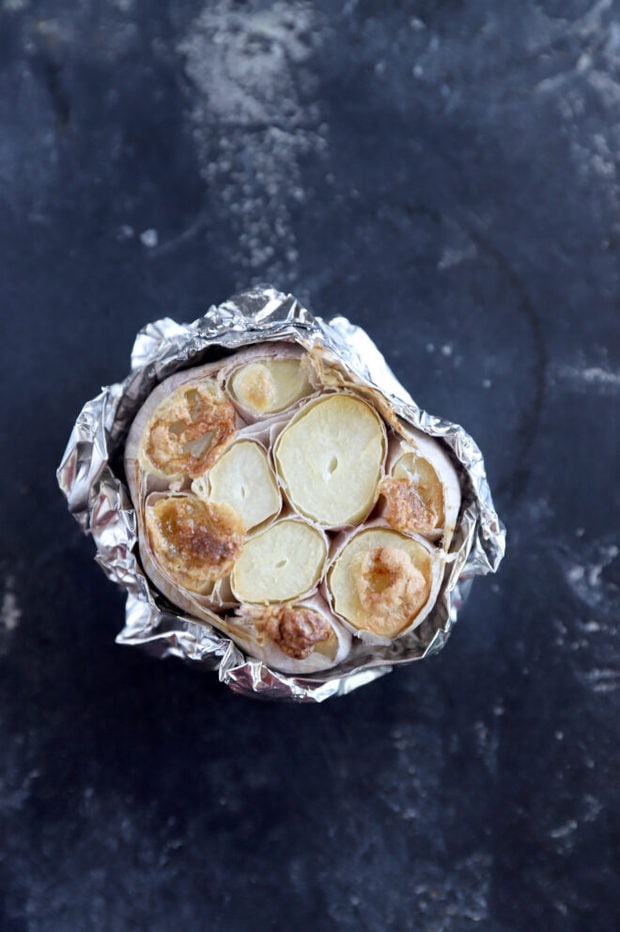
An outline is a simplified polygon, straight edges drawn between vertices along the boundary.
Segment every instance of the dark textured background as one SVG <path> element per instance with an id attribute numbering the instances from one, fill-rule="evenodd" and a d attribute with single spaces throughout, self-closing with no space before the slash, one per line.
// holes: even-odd
<path id="1" fill-rule="evenodd" d="M 620 7 L 614 0 L 401 0 L 296 1 L 0 0 L 0 382 L 3 396 L 0 616 L 0 929 L 4 932 L 322 929 L 446 932 L 618 929 L 620 604 L 619 513 L 620 279 Z M 366 328 L 423 408 L 463 423 L 481 445 L 510 542 L 499 577 L 478 581 L 448 647 L 441 654 L 321 707 L 270 706 L 234 696 L 208 676 L 112 644 L 123 617 L 123 599 L 92 562 L 92 549 L 67 514 L 52 475 L 82 402 L 126 374 L 133 335 L 144 322 L 168 315 L 187 321 L 257 279 L 291 290 L 323 316 L 343 313 Z"/>

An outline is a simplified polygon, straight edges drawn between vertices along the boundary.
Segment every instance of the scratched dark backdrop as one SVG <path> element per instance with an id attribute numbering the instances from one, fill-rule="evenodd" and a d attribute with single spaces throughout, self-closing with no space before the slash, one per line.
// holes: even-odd
<path id="1" fill-rule="evenodd" d="M 0 0 L 0 257 L 2 432 L 0 679 L 0 928 L 5 932 L 207 929 L 218 932 L 263 928 L 512 932 L 517 929 L 608 930 L 618 927 L 620 603 L 619 515 L 620 275 L 620 7 L 614 0 L 412 0 L 156 2 L 152 0 Z M 81 403 L 126 374 L 133 335 L 146 321 L 168 315 L 188 321 L 238 288 L 259 279 L 293 291 L 323 317 L 342 312 L 368 330 L 423 408 L 463 423 L 484 449 L 498 508 L 509 529 L 509 553 L 499 577 L 478 581 L 451 641 L 441 654 L 321 707 L 275 706 L 245 700 L 173 661 L 161 663 L 112 643 L 122 621 L 123 599 L 92 562 L 92 549 L 67 514 L 52 476 Z"/>

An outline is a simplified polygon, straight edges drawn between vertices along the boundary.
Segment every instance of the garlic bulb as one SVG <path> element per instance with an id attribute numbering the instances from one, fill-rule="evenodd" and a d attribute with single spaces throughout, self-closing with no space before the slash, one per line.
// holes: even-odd
<path id="1" fill-rule="evenodd" d="M 339 665 L 362 644 L 389 644 L 416 628 L 433 609 L 442 583 L 461 504 L 460 482 L 454 466 L 439 442 L 399 421 L 384 397 L 336 368 L 328 353 L 274 342 L 261 344 L 205 366 L 181 372 L 163 381 L 149 396 L 131 426 L 125 450 L 125 470 L 137 517 L 140 554 L 146 575 L 169 601 L 196 619 L 220 629 L 248 654 L 283 672 L 308 675 Z"/>

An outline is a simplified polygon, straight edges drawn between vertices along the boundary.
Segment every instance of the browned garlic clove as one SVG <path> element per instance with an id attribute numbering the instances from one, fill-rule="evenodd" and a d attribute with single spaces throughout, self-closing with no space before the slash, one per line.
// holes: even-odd
<path id="1" fill-rule="evenodd" d="M 251 653 L 258 656 L 275 669 L 288 673 L 304 674 L 328 669 L 342 662 L 351 650 L 351 635 L 333 620 L 325 603 L 318 595 L 309 600 L 263 605 L 242 605 L 237 612 L 238 620 L 236 626 L 232 619 L 228 619 L 231 636 Z"/>
<path id="2" fill-rule="evenodd" d="M 395 440 L 391 442 L 388 460 L 387 477 L 381 482 L 380 491 L 384 499 L 383 516 L 391 527 L 404 533 L 417 533 L 436 541 L 441 540 L 443 548 L 447 550 L 453 537 L 461 502 L 460 484 L 454 466 L 438 441 L 410 428 L 407 432 L 407 440 Z"/>
<path id="3" fill-rule="evenodd" d="M 443 561 L 440 554 L 427 541 L 406 536 L 388 528 L 372 527 L 353 533 L 336 554 L 327 573 L 327 589 L 333 609 L 351 628 L 366 639 L 384 643 L 413 629 L 423 620 L 434 605 L 440 583 Z"/>
<path id="4" fill-rule="evenodd" d="M 187 494 L 168 495 L 156 493 L 147 498 L 144 509 L 144 525 L 148 541 L 142 543 L 142 554 L 147 546 L 149 555 L 171 582 L 192 592 L 204 593 L 212 589 L 215 582 L 229 573 L 242 549 L 244 537 L 243 521 L 230 505 L 205 502 L 193 495 Z"/>
<path id="5" fill-rule="evenodd" d="M 330 393 L 310 402 L 301 409 L 281 433 L 275 445 L 274 456 L 277 470 L 291 505 L 302 514 L 324 527 L 338 527 L 355 524 L 363 520 L 376 503 L 386 450 L 386 433 L 382 420 L 366 402 L 348 393 Z"/>
<path id="6" fill-rule="evenodd" d="M 239 421 L 234 405 L 219 386 L 214 375 L 209 374 L 199 377 L 197 373 L 181 373 L 166 380 L 150 395 L 134 421 L 127 441 L 125 458 L 128 480 L 132 479 L 136 470 L 172 481 L 183 476 L 196 477 L 212 464 L 235 435 Z"/>

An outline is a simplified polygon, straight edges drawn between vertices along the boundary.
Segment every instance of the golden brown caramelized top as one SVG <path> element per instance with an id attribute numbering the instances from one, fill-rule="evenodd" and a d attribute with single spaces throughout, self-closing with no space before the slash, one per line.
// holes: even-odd
<path id="1" fill-rule="evenodd" d="M 384 495 L 386 503 L 385 512 L 385 518 L 392 528 L 401 531 L 412 531 L 424 534 L 430 533 L 437 527 L 439 518 L 438 510 L 435 504 L 422 496 L 419 486 L 415 481 L 405 478 L 385 478 L 380 485 L 380 492 Z"/>
<path id="2" fill-rule="evenodd" d="M 445 519 L 444 496 L 442 483 L 434 467 L 423 457 L 412 451 L 405 454 L 396 462 L 391 477 L 383 481 L 380 489 L 386 500 L 386 519 L 391 526 L 398 530 L 426 534 L 444 526 Z"/>
<path id="3" fill-rule="evenodd" d="M 259 412 L 269 411 L 274 403 L 276 394 L 274 380 L 265 364 L 255 363 L 237 376 L 238 390 L 243 393 L 244 401 Z"/>
<path id="4" fill-rule="evenodd" d="M 427 601 L 430 590 L 430 582 L 414 564 L 410 555 L 404 550 L 390 546 L 380 546 L 359 553 L 353 559 L 351 565 L 361 606 L 372 616 L 367 626 L 374 633 L 389 636 L 393 636 L 406 627 Z"/>
<path id="5" fill-rule="evenodd" d="M 243 524 L 237 513 L 225 504 L 208 503 L 189 495 L 159 498 L 146 508 L 145 518 L 154 553 L 169 576 L 189 590 L 201 592 L 230 571 L 243 546 L 244 536 Z"/>
<path id="6" fill-rule="evenodd" d="M 307 608 L 279 605 L 265 609 L 260 615 L 256 614 L 254 619 L 257 629 L 264 632 L 281 651 L 292 658 L 300 660 L 307 658 L 319 644 L 324 653 L 326 648 L 333 647 L 334 655 L 337 648 L 337 639 L 330 625 L 322 615 Z"/>
<path id="7" fill-rule="evenodd" d="M 145 430 L 144 450 L 146 457 L 156 469 L 169 476 L 186 474 L 194 478 L 203 473 L 217 458 L 222 448 L 236 433 L 236 413 L 232 403 L 213 381 L 204 380 L 199 383 L 182 386 L 175 391 L 156 408 Z"/>

